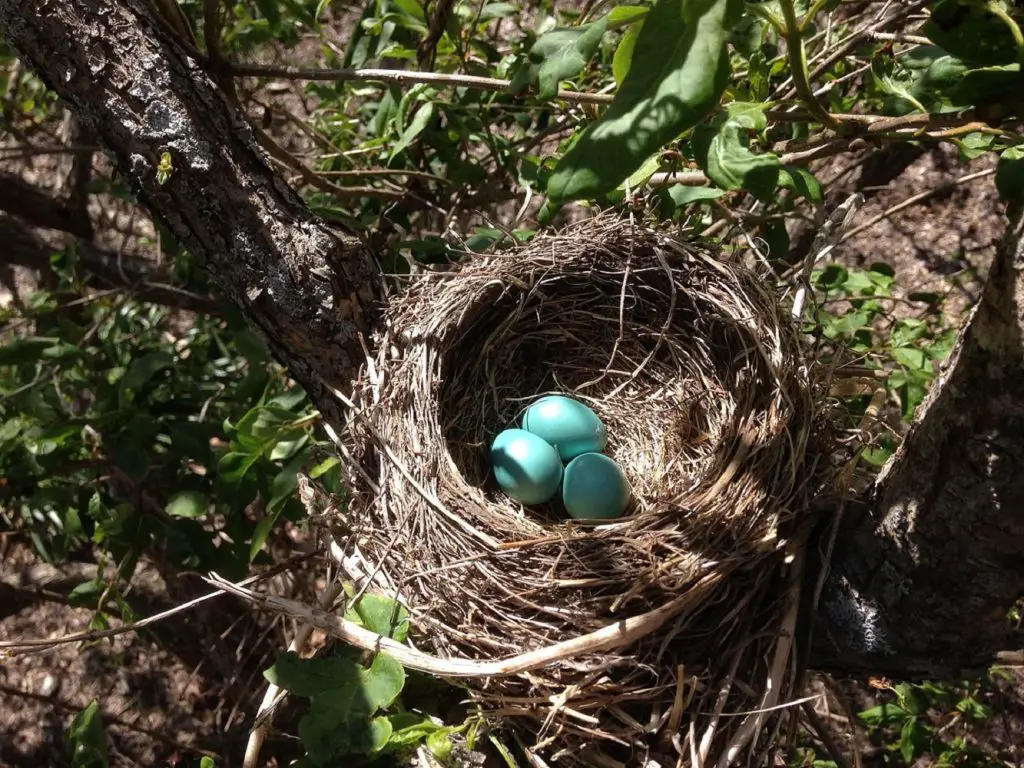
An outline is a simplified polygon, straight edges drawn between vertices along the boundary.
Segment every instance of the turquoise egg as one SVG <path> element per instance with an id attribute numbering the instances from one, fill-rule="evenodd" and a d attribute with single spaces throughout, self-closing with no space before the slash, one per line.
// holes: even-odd
<path id="1" fill-rule="evenodd" d="M 496 480 L 505 493 L 525 504 L 531 505 L 547 502 L 556 495 L 563 473 L 562 463 L 555 448 L 536 435 L 521 429 L 509 429 L 500 433 L 493 442 L 491 449 L 491 458 Z"/>
<path id="2" fill-rule="evenodd" d="M 614 460 L 603 454 L 588 452 L 575 458 L 565 467 L 562 488 L 562 497 L 567 513 L 575 519 L 611 519 L 619 517 L 625 512 L 631 497 L 630 485 L 622 470 Z"/>
<path id="3" fill-rule="evenodd" d="M 560 395 L 542 397 L 528 408 L 523 418 L 523 428 L 536 435 L 555 447 L 564 462 L 586 452 L 598 452 L 604 449 L 607 443 L 606 428 L 594 411 L 579 401 Z"/>

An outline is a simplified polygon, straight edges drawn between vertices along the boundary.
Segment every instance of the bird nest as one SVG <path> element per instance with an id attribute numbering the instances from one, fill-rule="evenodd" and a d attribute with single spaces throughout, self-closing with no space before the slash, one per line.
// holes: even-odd
<path id="1" fill-rule="evenodd" d="M 637 765 L 649 750 L 668 752 L 685 763 L 712 764 L 770 748 L 770 726 L 793 683 L 795 618 L 812 463 L 816 400 L 798 329 L 762 275 L 719 260 L 702 246 L 681 243 L 618 219 L 598 217 L 505 251 L 473 256 L 450 272 L 424 274 L 389 307 L 375 355 L 355 384 L 347 447 L 352 494 L 335 538 L 348 574 L 401 601 L 411 611 L 413 654 L 428 661 L 419 667 L 460 681 L 488 719 L 512 725 L 527 751 L 582 764 Z M 597 524 L 569 520 L 556 504 L 527 508 L 502 494 L 490 473 L 489 444 L 540 395 L 567 393 L 589 405 L 608 427 L 608 452 L 625 471 L 634 493 L 626 517 Z"/>

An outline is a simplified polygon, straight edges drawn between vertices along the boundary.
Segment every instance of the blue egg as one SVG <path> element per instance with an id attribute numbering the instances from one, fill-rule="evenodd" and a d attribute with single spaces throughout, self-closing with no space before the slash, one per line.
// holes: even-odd
<path id="1" fill-rule="evenodd" d="M 509 429 L 500 433 L 493 442 L 491 449 L 491 458 L 496 480 L 505 493 L 525 504 L 531 505 L 547 502 L 556 495 L 563 472 L 562 463 L 555 448 L 536 435 L 521 429 Z"/>
<path id="2" fill-rule="evenodd" d="M 562 497 L 568 515 L 576 519 L 611 519 L 619 517 L 625 512 L 631 497 L 630 485 L 619 465 L 612 459 L 602 454 L 590 452 L 582 454 L 571 461 L 564 470 Z"/>
<path id="3" fill-rule="evenodd" d="M 586 452 L 598 452 L 604 449 L 607 443 L 606 428 L 594 411 L 579 401 L 560 395 L 542 397 L 527 409 L 523 419 L 523 428 L 536 435 L 555 447 L 564 462 Z"/>

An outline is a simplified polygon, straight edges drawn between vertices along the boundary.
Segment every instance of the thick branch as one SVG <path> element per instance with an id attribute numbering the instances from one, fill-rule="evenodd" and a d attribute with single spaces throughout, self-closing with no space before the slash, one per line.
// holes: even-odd
<path id="1" fill-rule="evenodd" d="M 33 225 L 68 232 L 80 237 L 92 237 L 87 220 L 83 221 L 70 206 L 26 182 L 16 175 L 0 171 L 0 210 L 13 214 Z"/>
<path id="2" fill-rule="evenodd" d="M 982 301 L 974 308 L 948 363 L 901 448 L 882 472 L 864 510 L 841 532 L 831 575 L 821 603 L 824 632 L 819 634 L 816 661 L 822 667 L 905 676 L 951 676 L 988 667 L 999 651 L 1020 646 L 1024 640 L 1005 618 L 1008 610 L 1024 590 L 1024 211 L 1015 211 L 993 264 Z"/>
<path id="3" fill-rule="evenodd" d="M 139 299 L 179 309 L 216 314 L 220 311 L 220 302 L 213 297 L 197 295 L 175 287 L 169 274 L 155 268 L 151 262 L 132 256 L 124 256 L 101 249 L 84 240 L 77 240 L 79 264 L 105 286 L 131 290 Z M 4 247 L 4 262 L 38 270 L 49 269 L 52 248 L 21 222 L 0 213 L 0 241 Z"/>
<path id="4" fill-rule="evenodd" d="M 275 355 L 290 368 L 319 404 L 326 403 L 318 394 L 322 381 L 344 389 L 356 363 L 364 358 L 358 335 L 368 321 L 365 314 L 372 300 L 372 273 L 356 240 L 331 232 L 270 167 L 247 122 L 139 0 L 0 0 L 0 28 L 22 57 L 56 93 L 68 102 L 108 149 L 142 201 L 204 265 L 226 293 L 264 334 Z M 168 153 L 174 168 L 163 185 L 156 174 L 163 153 Z"/>

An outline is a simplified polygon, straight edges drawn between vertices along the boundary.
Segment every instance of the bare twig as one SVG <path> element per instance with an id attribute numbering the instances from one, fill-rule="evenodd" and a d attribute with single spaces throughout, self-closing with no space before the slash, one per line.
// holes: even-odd
<path id="1" fill-rule="evenodd" d="M 55 638 L 0 641 L 0 658 L 51 650 L 62 645 L 81 642 L 91 642 L 137 631 L 177 614 L 188 610 L 208 600 L 221 596 L 224 591 L 220 590 L 199 597 L 188 602 L 133 623 L 110 629 L 75 633 Z M 250 577 L 238 584 L 245 585 L 257 583 L 271 577 L 313 557 L 317 553 L 310 553 L 294 557 L 260 574 Z"/>
<path id="2" fill-rule="evenodd" d="M 419 84 L 431 84 L 443 87 L 466 87 L 499 92 L 507 91 L 511 84 L 509 80 L 471 75 L 382 69 L 316 69 L 285 66 L 266 66 L 231 64 L 230 73 L 237 77 L 267 77 L 271 78 L 337 82 L 358 81 L 389 83 L 402 85 Z M 587 93 L 558 89 L 557 98 L 567 102 L 605 104 L 612 102 L 612 94 Z"/>
<path id="3" fill-rule="evenodd" d="M 944 193 L 956 187 L 976 180 L 994 175 L 995 169 L 991 168 L 962 176 L 913 196 L 890 208 L 866 222 L 848 231 L 842 238 L 840 242 L 845 241 L 870 228 L 899 212 L 931 198 Z"/>

